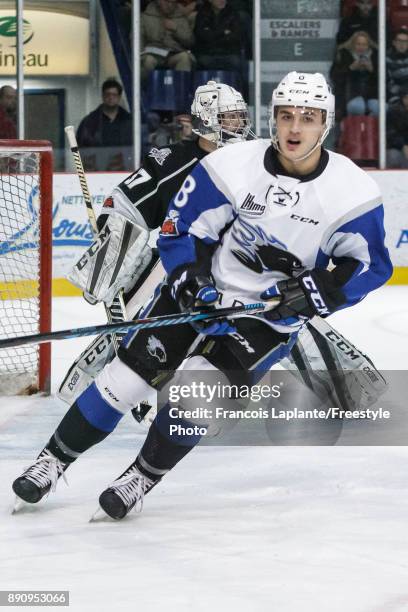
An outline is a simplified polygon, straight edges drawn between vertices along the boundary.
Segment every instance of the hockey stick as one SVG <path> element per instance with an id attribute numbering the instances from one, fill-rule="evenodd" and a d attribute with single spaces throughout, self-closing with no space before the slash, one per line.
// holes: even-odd
<path id="1" fill-rule="evenodd" d="M 66 126 L 65 130 L 79 180 L 87 212 L 88 218 L 95 237 L 98 234 L 97 219 L 92 205 L 92 201 L 89 190 L 75 134 L 74 126 Z M 108 321 L 110 323 L 123 322 L 126 318 L 126 309 L 122 290 L 114 299 L 111 306 L 104 305 Z M 120 342 L 123 336 L 118 338 L 114 333 L 112 340 L 115 351 L 117 353 Z"/>
<path id="2" fill-rule="evenodd" d="M 130 330 L 134 330 L 176 325 L 198 321 L 209 321 L 214 319 L 230 317 L 239 314 L 256 314 L 265 312 L 275 307 L 279 300 L 270 300 L 271 304 L 255 303 L 233 307 L 223 308 L 211 311 L 187 313 L 178 313 L 171 315 L 162 315 L 155 317 L 145 318 L 128 321 L 76 328 L 68 330 L 61 330 L 48 333 L 42 333 L 5 339 L 0 339 L 0 349 L 31 344 L 40 344 L 51 341 L 109 333 L 119 332 L 126 333 Z"/>

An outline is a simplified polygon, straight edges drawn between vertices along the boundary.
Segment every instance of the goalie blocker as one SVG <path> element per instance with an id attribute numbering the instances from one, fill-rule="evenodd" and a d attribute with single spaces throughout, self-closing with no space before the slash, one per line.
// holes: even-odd
<path id="1" fill-rule="evenodd" d="M 84 252 L 67 277 L 73 284 L 83 290 L 85 299 L 91 303 L 104 302 L 109 306 L 118 292 L 122 289 L 126 292 L 132 288 L 152 259 L 152 250 L 148 245 L 149 231 L 122 216 L 115 214 L 110 214 L 99 233 L 97 237 L 85 253 Z"/>

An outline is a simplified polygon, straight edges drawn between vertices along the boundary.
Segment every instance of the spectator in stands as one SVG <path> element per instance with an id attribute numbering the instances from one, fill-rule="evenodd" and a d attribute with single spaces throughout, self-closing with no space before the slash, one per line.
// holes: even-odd
<path id="1" fill-rule="evenodd" d="M 132 0 L 117 0 L 118 4 L 117 9 L 118 16 L 121 30 L 127 42 L 130 38 L 132 25 Z"/>
<path id="2" fill-rule="evenodd" d="M 192 124 L 192 119 L 191 115 L 186 114 L 182 114 L 175 117 L 175 121 L 177 133 L 177 141 L 184 140 L 190 141 L 195 139 L 196 137 L 192 130 L 193 125 Z"/>
<path id="3" fill-rule="evenodd" d="M 17 139 L 16 119 L 17 99 L 17 93 L 15 88 L 11 86 L 6 85 L 0 88 L 0 139 Z"/>
<path id="4" fill-rule="evenodd" d="M 378 15 L 377 8 L 374 4 L 373 0 L 357 0 L 350 16 L 347 16 L 341 19 L 336 39 L 337 45 L 341 45 L 350 39 L 353 34 L 360 31 L 366 31 L 372 41 L 377 41 L 378 37 L 378 27 L 377 23 Z"/>
<path id="5" fill-rule="evenodd" d="M 377 71 L 377 54 L 366 32 L 354 32 L 350 40 L 339 47 L 333 64 L 330 73 L 336 97 L 337 119 L 341 119 L 345 114 L 362 115 L 369 114 L 378 116 L 378 93 L 377 88 L 378 84 Z"/>
<path id="6" fill-rule="evenodd" d="M 192 28 L 194 28 L 195 18 L 196 18 L 199 2 L 195 0 L 178 0 L 178 3 L 183 15 L 187 18 Z"/>
<path id="7" fill-rule="evenodd" d="M 391 104 L 399 101 L 400 91 L 408 86 L 408 29 L 402 29 L 394 33 L 392 42 L 392 46 L 387 55 L 386 61 L 387 65 L 387 98 Z"/>
<path id="8" fill-rule="evenodd" d="M 408 168 L 408 84 L 400 90 L 400 95 L 397 103 L 389 106 L 387 113 L 387 167 L 392 168 Z"/>
<path id="9" fill-rule="evenodd" d="M 141 47 L 142 51 L 141 64 L 142 78 L 145 79 L 151 70 L 164 67 L 189 72 L 192 68 L 194 59 L 190 50 L 193 43 L 193 36 L 192 27 L 176 0 L 153 0 L 141 15 Z"/>
<path id="10" fill-rule="evenodd" d="M 77 140 L 80 148 L 95 149 L 88 152 L 88 157 L 84 156 L 84 166 L 89 170 L 124 170 L 130 167 L 129 163 L 130 149 L 132 142 L 132 119 L 130 114 L 120 105 L 123 88 L 113 77 L 105 81 L 102 86 L 102 103 L 82 120 L 77 131 Z"/>
<path id="11" fill-rule="evenodd" d="M 240 17 L 238 11 L 225 0 L 206 0 L 197 13 L 194 30 L 195 40 L 195 45 L 194 49 L 199 69 L 229 70 L 241 72 L 241 61 L 242 33 Z"/>

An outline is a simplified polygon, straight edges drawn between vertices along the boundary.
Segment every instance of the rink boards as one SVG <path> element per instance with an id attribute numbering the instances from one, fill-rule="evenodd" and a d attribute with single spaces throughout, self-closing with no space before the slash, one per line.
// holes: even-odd
<path id="1" fill-rule="evenodd" d="M 79 295 L 79 291 L 63 278 L 87 245 L 91 244 L 92 236 L 78 179 L 75 174 L 55 174 L 54 178 L 53 221 L 53 295 Z M 395 271 L 390 282 L 394 284 L 408 284 L 408 171 L 369 171 L 370 175 L 377 181 L 384 196 L 386 239 Z M 128 173 L 93 173 L 87 175 L 95 209 L 98 213 L 104 200 L 115 186 L 126 177 Z M 152 243 L 156 242 L 153 236 Z"/>

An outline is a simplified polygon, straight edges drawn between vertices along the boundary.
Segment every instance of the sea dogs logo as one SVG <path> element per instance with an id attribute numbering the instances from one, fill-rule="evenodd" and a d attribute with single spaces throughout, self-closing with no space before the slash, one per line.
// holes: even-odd
<path id="1" fill-rule="evenodd" d="M 232 249 L 232 253 L 239 262 L 257 274 L 261 274 L 265 271 L 280 271 L 291 277 L 295 271 L 301 270 L 303 266 L 301 261 L 293 254 L 287 250 L 287 246 L 276 237 L 268 233 L 261 227 L 257 225 L 252 225 L 240 217 L 237 224 L 232 228 L 232 238 L 240 247 L 236 249 Z"/>
<path id="2" fill-rule="evenodd" d="M 148 338 L 147 349 L 148 353 L 153 357 L 157 358 L 161 364 L 167 362 L 167 356 L 166 351 L 161 341 L 157 337 L 152 335 Z"/>

